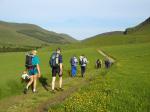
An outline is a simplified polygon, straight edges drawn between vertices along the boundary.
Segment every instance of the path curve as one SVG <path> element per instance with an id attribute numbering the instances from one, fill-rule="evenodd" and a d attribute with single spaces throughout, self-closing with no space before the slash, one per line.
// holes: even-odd
<path id="1" fill-rule="evenodd" d="M 107 54 L 103 51 L 101 50 L 97 50 L 98 52 L 99 53 L 103 56 L 108 58 L 112 63 L 115 63 L 117 61 L 115 59 Z"/>

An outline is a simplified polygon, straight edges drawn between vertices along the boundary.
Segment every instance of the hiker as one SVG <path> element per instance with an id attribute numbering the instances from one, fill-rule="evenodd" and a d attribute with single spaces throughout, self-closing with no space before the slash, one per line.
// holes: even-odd
<path id="1" fill-rule="evenodd" d="M 108 68 L 106 69 L 110 68 L 111 64 L 110 60 L 108 59 L 110 58 L 106 58 L 105 61 L 105 68 Z"/>
<path id="2" fill-rule="evenodd" d="M 97 58 L 96 65 L 97 70 L 98 69 L 102 67 L 102 60 L 98 59 Z"/>
<path id="3" fill-rule="evenodd" d="M 55 52 L 51 55 L 51 57 L 49 63 L 52 69 L 52 93 L 55 93 L 55 86 L 56 74 L 60 75 L 59 76 L 59 90 L 62 91 L 63 90 L 62 87 L 62 79 L 63 67 L 63 63 L 61 62 L 63 62 L 61 53 L 61 49 L 59 48 L 55 50 L 57 51 Z"/>
<path id="4" fill-rule="evenodd" d="M 26 86 L 24 90 L 24 93 L 27 94 L 28 89 L 31 84 L 33 83 L 33 93 L 37 92 L 36 91 L 36 87 L 37 77 L 40 77 L 41 75 L 39 63 L 40 63 L 39 59 L 37 55 L 37 51 L 36 50 L 32 50 L 32 52 L 31 53 L 26 55 L 26 66 L 25 64 L 26 68 L 26 69 L 28 72 L 30 79 Z"/>
<path id="5" fill-rule="evenodd" d="M 79 63 L 81 67 L 81 75 L 83 78 L 86 70 L 86 67 L 88 62 L 87 58 L 83 55 L 81 55 L 79 59 L 80 59 Z"/>
<path id="6" fill-rule="evenodd" d="M 71 69 L 71 73 L 72 77 L 75 77 L 77 72 L 77 68 L 78 58 L 77 60 L 76 56 L 74 56 L 70 59 Z"/>

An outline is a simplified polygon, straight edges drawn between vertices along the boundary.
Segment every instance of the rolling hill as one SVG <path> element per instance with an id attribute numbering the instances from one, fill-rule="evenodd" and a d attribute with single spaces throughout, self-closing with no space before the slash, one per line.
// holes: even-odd
<path id="1" fill-rule="evenodd" d="M 0 21 L 0 44 L 1 48 L 4 47 L 16 48 L 25 47 L 39 47 L 43 46 L 48 45 L 51 43 L 63 44 L 77 42 L 77 40 L 76 40 L 70 36 L 66 34 L 60 34 L 50 31 L 48 31 L 36 25 L 30 24 L 13 23 L 3 22 L 5 21 Z"/>
<path id="2" fill-rule="evenodd" d="M 0 71 L 1 78 L 0 85 L 0 110 L 10 112 L 35 112 L 39 111 L 68 112 L 72 111 L 81 112 L 83 111 L 92 112 L 96 111 L 101 112 L 122 112 L 125 110 L 128 112 L 149 112 L 150 108 L 150 96 L 149 98 L 150 90 L 150 83 L 149 79 L 150 75 L 149 66 L 150 55 L 149 48 L 150 50 L 149 31 L 149 23 L 144 24 L 145 22 L 133 28 L 129 28 L 122 32 L 118 31 L 114 32 L 104 33 L 91 38 L 91 42 L 87 39 L 87 44 L 80 43 L 70 44 L 60 46 L 63 50 L 63 60 L 64 65 L 63 72 L 64 73 L 63 80 L 63 85 L 64 91 L 59 91 L 57 90 L 55 94 L 51 93 L 51 86 L 49 85 L 51 82 L 50 74 L 51 76 L 49 65 L 48 67 L 49 53 L 53 53 L 53 48 L 57 47 L 57 44 L 40 49 L 38 54 L 41 62 L 40 66 L 42 71 L 42 77 L 37 81 L 39 81 L 37 86 L 38 92 L 34 94 L 32 93 L 32 89 L 29 89 L 28 94 L 25 95 L 21 93 L 24 88 L 26 83 L 21 83 L 20 80 L 21 75 L 24 69 L 24 61 L 25 53 L 21 52 L 7 53 L 0 53 L 1 70 Z M 85 77 L 81 79 L 80 71 L 80 67 L 78 67 L 77 77 L 70 77 L 70 65 L 69 60 L 74 54 L 77 56 L 84 54 L 86 55 L 89 61 L 86 71 Z M 103 64 L 101 69 L 94 69 L 95 62 L 99 57 L 104 62 L 105 58 L 95 50 L 101 49 L 109 56 L 113 57 L 117 60 L 110 69 L 106 69 L 104 63 Z M 39 43 L 41 42 L 46 43 L 39 39 Z M 100 46 L 103 45 L 109 45 L 110 46 Z M 35 41 L 37 39 L 34 36 Z M 125 45 L 119 45 L 123 43 Z M 55 86 L 58 87 L 58 84 Z"/>
<path id="3" fill-rule="evenodd" d="M 150 42 L 150 17 L 143 22 L 136 26 L 131 28 L 128 28 L 124 31 L 119 31 L 109 32 L 97 35 L 87 39 L 83 40 L 82 42 L 87 45 L 92 45 L 96 46 L 95 45 L 99 46 L 99 45 L 103 46 L 112 45 L 117 45 L 126 44 L 141 43 Z"/>

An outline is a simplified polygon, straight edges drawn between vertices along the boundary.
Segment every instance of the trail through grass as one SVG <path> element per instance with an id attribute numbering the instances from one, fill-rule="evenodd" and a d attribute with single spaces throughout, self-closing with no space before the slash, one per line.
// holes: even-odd
<path id="1" fill-rule="evenodd" d="M 62 111 L 69 112 L 71 111 L 76 112 L 120 112 L 149 112 L 150 108 L 150 84 L 149 80 L 150 76 L 149 66 L 150 54 L 150 44 L 136 44 L 132 45 L 125 45 L 105 47 L 99 48 L 117 59 L 117 63 L 109 69 L 105 69 L 95 70 L 94 67 L 96 58 L 102 58 L 98 52 L 96 52 L 95 48 L 73 49 L 67 49 L 63 52 L 64 64 L 64 85 L 65 91 L 61 92 L 58 92 L 54 95 L 47 91 L 41 86 L 38 86 L 38 93 L 33 95 L 30 91 L 28 95 L 21 95 L 4 98 L 0 100 L 0 109 L 5 112 L 5 111 L 12 112 L 17 112 L 24 111 L 22 112 L 38 111 L 43 110 L 47 111 L 64 112 Z M 68 73 L 70 68 L 69 61 L 70 57 L 76 52 L 77 57 L 83 53 L 88 57 L 89 61 L 85 79 L 78 77 L 74 78 L 70 78 Z M 46 62 L 49 58 L 49 54 L 48 49 L 42 50 L 39 55 L 41 60 L 41 68 L 43 76 L 47 78 L 48 83 L 52 82 L 51 81 L 49 72 L 50 72 L 48 63 Z M 10 77 L 4 77 L 2 78 L 9 81 L 16 79 L 18 82 L 18 78 L 14 78 L 12 74 L 8 72 Z M 23 58 L 23 53 L 18 55 L 18 60 L 22 60 L 21 55 Z M 18 62 L 16 62 L 14 57 L 14 63 L 16 63 L 16 66 L 19 66 Z M 12 66 L 14 70 L 13 72 L 16 73 L 17 71 L 14 66 Z M 8 87 L 14 89 L 12 88 L 16 86 L 11 87 L 12 83 L 10 83 Z M 6 87 L 5 82 L 1 82 L 5 88 Z M 4 70 L 7 72 L 7 71 L 4 65 Z M 14 91 L 12 91 L 12 94 L 15 95 Z M 6 94 L 9 90 L 5 90 Z M 21 91 L 21 86 L 18 87 Z M 13 56 L 7 54 L 6 56 Z M 0 55 L 3 56 L 5 56 L 5 54 Z M 17 94 L 21 94 L 19 91 Z M 79 76 L 80 71 L 78 71 Z M 50 89 L 50 85 L 48 88 Z"/>
<path id="2" fill-rule="evenodd" d="M 43 109 L 46 109 L 47 105 L 55 104 L 55 103 L 63 101 L 63 100 L 71 94 L 76 91 L 80 88 L 80 84 L 84 85 L 86 82 L 87 81 L 83 79 L 79 77 L 75 79 L 69 78 L 65 78 L 64 81 L 64 91 L 57 91 L 56 94 L 52 94 L 51 91 L 48 91 L 43 88 L 42 87 L 38 88 L 38 93 L 33 94 L 30 89 L 29 93 L 26 95 L 22 94 L 22 95 L 12 97 L 4 99 L 0 101 L 0 106 L 1 112 L 5 111 L 10 112 L 31 112 L 36 111 L 34 112 L 43 111 Z M 51 90 L 51 86 L 49 84 L 48 90 Z"/>
<path id="3" fill-rule="evenodd" d="M 150 55 L 150 44 L 137 44 L 133 45 L 127 45 L 129 46 L 124 45 L 107 47 L 100 48 L 117 59 L 117 62 L 111 69 L 107 70 L 97 71 L 93 71 L 94 77 L 95 75 L 94 80 L 90 82 L 87 86 L 83 87 L 77 92 L 72 95 L 66 100 L 65 100 L 63 104 L 56 105 L 52 107 L 49 108 L 49 111 L 61 112 L 71 112 L 69 111 L 78 112 L 149 112 L 150 108 L 150 81 L 149 83 L 150 75 L 149 65 Z"/>
<path id="4" fill-rule="evenodd" d="M 10 111 L 18 112 L 22 111 L 27 112 L 35 110 L 37 108 L 41 109 L 46 108 L 42 106 L 43 103 L 49 101 L 51 98 L 54 99 L 57 97 L 59 97 L 64 94 L 66 97 L 61 97 L 62 99 L 63 100 L 79 88 L 86 84 L 86 80 L 88 83 L 88 76 L 92 75 L 91 71 L 94 67 L 95 63 L 95 60 L 101 56 L 97 53 L 95 49 L 91 48 L 86 48 L 84 49 L 74 49 L 65 50 L 63 53 L 64 64 L 64 68 L 63 83 L 65 91 L 61 93 L 59 92 L 55 95 L 51 94 L 48 90 L 47 92 L 44 88 L 43 89 L 40 83 L 38 83 L 38 93 L 36 94 L 32 94 L 34 93 L 30 92 L 26 95 L 22 94 L 22 91 L 25 86 L 25 85 L 20 83 L 20 77 L 19 72 L 20 74 L 22 70 L 23 72 L 24 60 L 24 53 L 5 53 L 0 55 L 4 58 L 2 58 L 5 63 L 9 61 L 13 60 L 13 63 L 7 63 L 9 64 L 3 66 L 4 68 L 1 72 L 2 75 L 4 79 L 0 86 L 2 95 L 3 95 L 4 91 L 6 93 L 5 96 L 1 96 L 0 105 L 0 110 L 5 112 L 6 111 Z M 77 56 L 79 56 L 84 53 L 88 58 L 90 64 L 88 65 L 87 74 L 87 78 L 85 79 L 80 78 L 80 69 L 78 66 L 78 77 L 74 79 L 70 78 L 69 69 L 70 71 L 70 66 L 69 61 L 71 57 L 75 52 Z M 51 80 L 51 74 L 48 62 L 50 55 L 53 52 L 45 51 L 39 51 L 39 55 L 41 62 L 41 68 L 42 74 L 47 80 L 48 84 L 50 84 Z M 5 87 L 10 88 L 10 89 L 15 90 L 17 90 L 17 92 L 13 91 L 10 94 L 10 91 L 6 89 L 1 89 Z M 10 85 L 6 85 L 6 81 L 10 82 Z M 13 80 L 18 83 L 16 85 L 13 81 L 11 84 L 12 79 Z M 3 73 L 7 73 L 7 77 L 3 75 Z M 70 92 L 70 94 L 66 95 L 66 92 Z M 50 90 L 51 88 L 49 85 L 48 89 Z M 12 65 L 12 67 L 9 66 Z"/>

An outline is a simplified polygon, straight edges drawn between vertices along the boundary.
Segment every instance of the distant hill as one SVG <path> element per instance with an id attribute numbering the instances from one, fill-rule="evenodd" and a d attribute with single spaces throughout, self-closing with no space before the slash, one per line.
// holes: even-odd
<path id="1" fill-rule="evenodd" d="M 30 24 L 13 23 L 3 22 L 5 21 L 0 21 L 0 47 L 10 47 L 10 48 L 14 47 L 18 48 L 23 47 L 39 47 L 43 46 L 48 45 L 51 43 L 63 44 L 77 42 L 77 40 L 76 40 L 70 36 L 66 34 L 60 34 L 50 31 L 44 29 L 36 25 Z"/>
<path id="2" fill-rule="evenodd" d="M 97 35 L 84 40 L 82 42 L 87 45 L 100 46 L 110 45 L 127 44 L 139 43 L 150 42 L 150 17 L 143 22 L 136 26 L 131 28 L 128 28 L 124 31 L 119 31 L 109 32 Z"/>
<path id="3" fill-rule="evenodd" d="M 124 33 L 125 34 L 144 34 L 144 35 L 148 34 L 149 36 L 150 32 L 150 17 L 143 22 L 136 26 L 131 28 L 127 28 Z"/>

